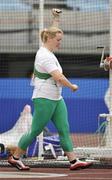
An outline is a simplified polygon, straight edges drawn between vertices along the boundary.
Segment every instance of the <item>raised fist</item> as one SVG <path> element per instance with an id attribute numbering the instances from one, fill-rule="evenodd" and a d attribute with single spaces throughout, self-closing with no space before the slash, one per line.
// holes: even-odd
<path id="1" fill-rule="evenodd" d="M 53 8 L 52 11 L 52 13 L 54 17 L 58 17 L 62 12 L 62 10 Z"/>

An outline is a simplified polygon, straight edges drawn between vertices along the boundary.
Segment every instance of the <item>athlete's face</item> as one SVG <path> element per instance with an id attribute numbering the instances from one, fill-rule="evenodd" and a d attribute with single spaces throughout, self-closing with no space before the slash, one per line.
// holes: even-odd
<path id="1" fill-rule="evenodd" d="M 51 50 L 54 51 L 60 48 L 60 46 L 63 34 L 61 33 L 56 33 L 56 36 L 53 38 L 49 38 L 49 42 L 51 47 Z"/>

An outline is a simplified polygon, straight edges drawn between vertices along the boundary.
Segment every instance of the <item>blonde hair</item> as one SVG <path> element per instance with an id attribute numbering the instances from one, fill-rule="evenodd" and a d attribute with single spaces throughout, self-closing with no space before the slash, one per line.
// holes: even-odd
<path id="1" fill-rule="evenodd" d="M 41 35 L 40 33 L 41 36 L 41 39 L 44 44 L 47 40 L 49 38 L 47 37 L 54 38 L 55 37 L 57 33 L 59 33 L 63 34 L 63 31 L 57 27 L 51 27 L 47 29 L 43 29 L 45 30 L 41 31 Z"/>

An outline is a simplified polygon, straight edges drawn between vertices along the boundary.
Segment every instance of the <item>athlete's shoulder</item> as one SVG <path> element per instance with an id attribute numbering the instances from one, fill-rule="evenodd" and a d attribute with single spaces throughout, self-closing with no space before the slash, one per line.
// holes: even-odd
<path id="1" fill-rule="evenodd" d="M 54 54 L 47 49 L 43 47 L 42 47 L 37 51 L 36 58 L 37 59 L 39 60 L 37 61 L 54 61 L 55 59 L 55 58 Z"/>
<path id="2" fill-rule="evenodd" d="M 45 48 L 44 47 L 40 47 L 36 54 L 36 56 L 41 57 L 50 57 L 51 55 L 50 51 L 49 51 Z"/>

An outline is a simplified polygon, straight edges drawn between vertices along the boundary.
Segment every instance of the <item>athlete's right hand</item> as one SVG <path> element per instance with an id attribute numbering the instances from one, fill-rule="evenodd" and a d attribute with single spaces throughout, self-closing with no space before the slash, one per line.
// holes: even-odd
<path id="1" fill-rule="evenodd" d="M 76 84 L 72 84 L 71 89 L 73 92 L 77 90 L 78 90 L 78 86 Z"/>
<path id="2" fill-rule="evenodd" d="M 53 8 L 52 11 L 52 13 L 54 17 L 58 17 L 60 14 L 61 12 L 62 14 L 62 10 Z"/>

